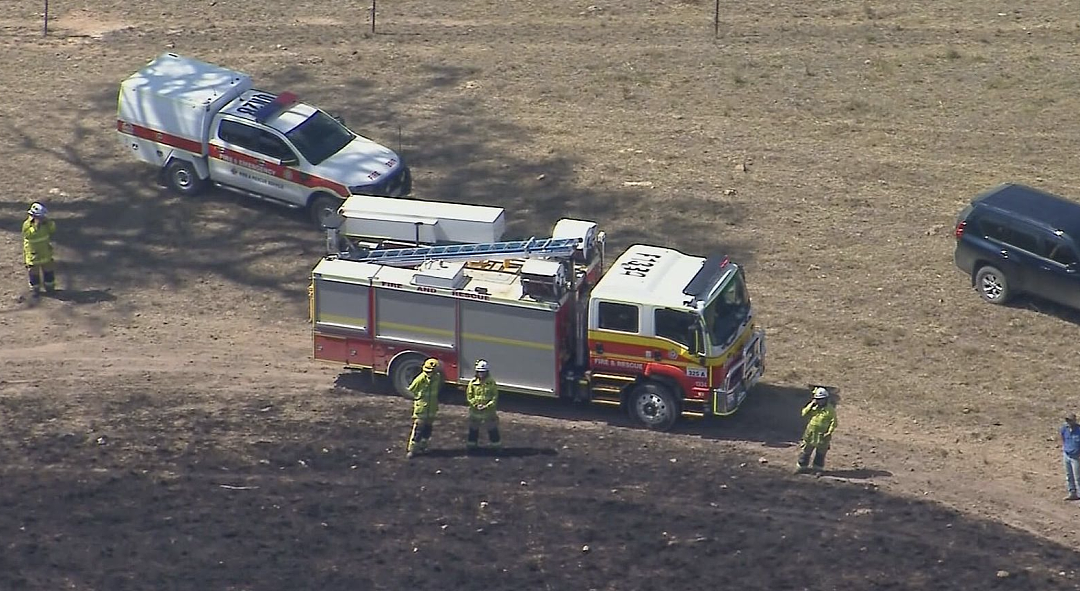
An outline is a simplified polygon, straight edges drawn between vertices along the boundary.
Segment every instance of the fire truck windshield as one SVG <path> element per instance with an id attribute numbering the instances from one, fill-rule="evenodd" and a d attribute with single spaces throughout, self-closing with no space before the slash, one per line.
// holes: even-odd
<path id="1" fill-rule="evenodd" d="M 720 291 L 715 299 L 704 310 L 704 319 L 710 343 L 710 356 L 719 354 L 730 345 L 737 338 L 739 331 L 750 315 L 750 303 L 742 273 L 740 269 Z"/>
<path id="2" fill-rule="evenodd" d="M 309 163 L 317 165 L 342 149 L 354 139 L 354 134 L 332 117 L 321 111 L 316 111 L 313 115 L 285 135 L 302 154 Z"/>

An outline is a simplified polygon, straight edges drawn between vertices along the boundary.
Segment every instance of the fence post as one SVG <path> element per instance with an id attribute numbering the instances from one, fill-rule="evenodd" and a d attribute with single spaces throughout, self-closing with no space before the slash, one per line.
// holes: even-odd
<path id="1" fill-rule="evenodd" d="M 374 35 L 376 31 L 376 0 L 372 0 L 371 17 L 371 31 Z"/>
<path id="2" fill-rule="evenodd" d="M 720 0 L 716 0 L 715 4 L 714 23 L 714 38 L 718 37 L 719 23 Z"/>
<path id="3" fill-rule="evenodd" d="M 48 0 L 44 0 L 43 28 L 43 36 L 47 36 L 48 32 L 48 22 L 49 2 Z"/>

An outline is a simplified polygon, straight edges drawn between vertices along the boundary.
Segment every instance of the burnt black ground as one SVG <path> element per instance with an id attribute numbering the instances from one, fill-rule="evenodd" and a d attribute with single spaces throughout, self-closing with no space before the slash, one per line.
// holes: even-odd
<path id="1" fill-rule="evenodd" d="M 2 398 L 0 485 L 0 588 L 16 590 L 288 590 L 513 589 L 684 590 L 738 587 L 744 589 L 1075 589 L 1080 562 L 1072 551 L 995 523 L 973 520 L 936 505 L 887 495 L 869 483 L 791 476 L 784 467 L 761 466 L 718 437 L 655 434 L 593 421 L 556 421 L 517 412 L 502 413 L 507 448 L 499 457 L 462 453 L 462 409 L 451 401 L 443 406 L 432 455 L 408 461 L 402 456 L 408 411 L 405 400 L 338 388 L 313 394 L 285 390 L 262 392 L 248 404 L 227 406 L 181 383 L 152 398 L 133 386 L 102 382 L 93 389 L 112 401 L 104 404 L 27 395 Z"/>

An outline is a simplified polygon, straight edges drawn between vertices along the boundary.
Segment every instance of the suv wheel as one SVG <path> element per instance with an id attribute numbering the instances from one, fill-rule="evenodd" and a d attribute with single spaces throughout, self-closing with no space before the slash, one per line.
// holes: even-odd
<path id="1" fill-rule="evenodd" d="M 996 268 L 991 266 L 984 266 L 977 271 L 974 282 L 975 286 L 982 298 L 986 301 L 993 304 L 1003 304 L 1010 300 L 1012 295 L 1007 278 L 1003 272 Z"/>

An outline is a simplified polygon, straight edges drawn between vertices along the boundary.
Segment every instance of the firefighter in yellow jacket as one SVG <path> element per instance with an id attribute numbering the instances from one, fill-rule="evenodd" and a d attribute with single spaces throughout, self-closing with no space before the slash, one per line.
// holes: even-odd
<path id="1" fill-rule="evenodd" d="M 407 450 L 407 458 L 411 458 L 418 454 L 426 452 L 432 434 L 434 421 L 438 412 L 438 396 L 444 381 L 438 359 L 430 358 L 424 362 L 421 373 L 416 377 L 408 388 L 413 396 L 413 423 Z"/>
<path id="2" fill-rule="evenodd" d="M 55 291 L 55 264 L 53 254 L 52 240 L 56 227 L 55 222 L 49 219 L 47 208 L 39 202 L 35 202 L 30 206 L 27 217 L 22 226 L 22 231 L 24 254 L 24 261 L 27 268 L 30 288 L 34 296 L 39 296 L 43 282 L 46 293 L 51 293 Z"/>
<path id="3" fill-rule="evenodd" d="M 490 375 L 488 362 L 482 359 L 476 362 L 474 378 L 468 383 L 466 390 L 466 398 L 468 406 L 468 425 L 467 450 L 476 450 L 479 446 L 479 435 L 481 427 L 486 427 L 491 447 L 497 449 L 501 446 L 501 439 L 499 429 L 499 422 L 496 408 L 498 396 L 498 386 L 496 382 Z"/>
<path id="4" fill-rule="evenodd" d="M 813 455 L 813 465 L 812 470 L 819 473 L 824 470 L 825 458 L 831 443 L 831 438 L 837 426 L 837 419 L 834 405 L 831 400 L 829 390 L 824 387 L 818 386 L 813 388 L 811 401 L 802 410 L 802 417 L 809 417 L 800 445 L 800 450 L 795 473 L 804 473 L 811 470 L 810 463 L 811 455 Z"/>

